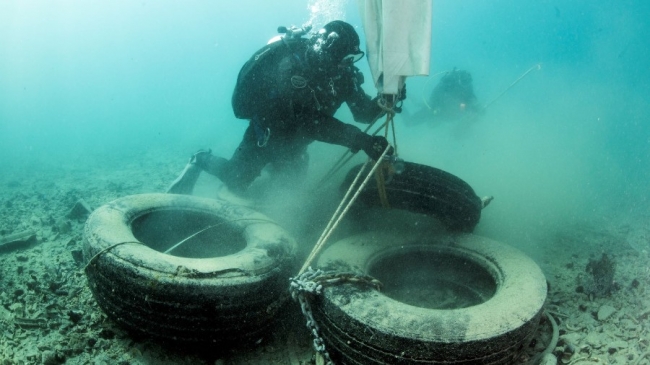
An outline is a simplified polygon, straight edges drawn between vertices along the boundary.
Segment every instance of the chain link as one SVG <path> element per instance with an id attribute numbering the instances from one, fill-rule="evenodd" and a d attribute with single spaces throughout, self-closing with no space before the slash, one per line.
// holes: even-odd
<path id="1" fill-rule="evenodd" d="M 302 312 L 306 319 L 306 325 L 313 337 L 313 349 L 323 357 L 326 365 L 334 365 L 325 346 L 324 341 L 320 334 L 319 328 L 313 316 L 308 296 L 314 296 L 322 294 L 323 286 L 316 280 L 325 273 L 321 269 L 314 270 L 310 267 L 301 274 L 291 279 L 290 288 L 290 292 L 293 299 L 299 302 Z"/>
<path id="2" fill-rule="evenodd" d="M 309 266 L 303 273 L 290 279 L 290 292 L 293 299 L 298 301 L 302 312 L 306 319 L 306 325 L 313 337 L 313 349 L 323 357 L 326 365 L 334 365 L 327 350 L 323 339 L 320 335 L 320 329 L 314 318 L 310 303 L 310 299 L 323 293 L 323 289 L 324 285 L 330 285 L 339 284 L 344 282 L 361 283 L 369 285 L 378 290 L 380 289 L 381 283 L 377 280 L 369 276 L 360 275 L 352 273 L 330 272 L 325 272 L 320 269 L 314 270 Z"/>

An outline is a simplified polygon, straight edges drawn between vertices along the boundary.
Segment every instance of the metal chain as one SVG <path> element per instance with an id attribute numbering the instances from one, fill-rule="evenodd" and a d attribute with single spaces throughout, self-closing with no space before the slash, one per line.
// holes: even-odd
<path id="1" fill-rule="evenodd" d="M 314 270 L 310 267 L 297 277 L 291 278 L 290 288 L 290 292 L 293 299 L 299 302 L 302 312 L 306 319 L 306 326 L 310 331 L 313 338 L 313 349 L 323 357 L 326 365 L 334 365 L 328 352 L 325 347 L 324 341 L 320 334 L 319 328 L 313 316 L 310 303 L 307 297 L 309 295 L 313 296 L 322 294 L 323 285 L 317 282 L 318 277 L 324 274 L 322 270 Z"/>
<path id="2" fill-rule="evenodd" d="M 323 339 L 320 335 L 320 329 L 314 318 L 311 308 L 310 299 L 323 293 L 323 289 L 324 285 L 332 285 L 345 282 L 362 283 L 369 285 L 378 290 L 381 286 L 380 282 L 372 277 L 351 273 L 329 272 L 325 272 L 320 269 L 314 270 L 309 266 L 305 271 L 297 276 L 290 279 L 290 292 L 293 299 L 298 301 L 302 312 L 306 319 L 306 326 L 310 331 L 313 338 L 313 349 L 322 356 L 326 365 L 334 365 L 327 350 Z"/>

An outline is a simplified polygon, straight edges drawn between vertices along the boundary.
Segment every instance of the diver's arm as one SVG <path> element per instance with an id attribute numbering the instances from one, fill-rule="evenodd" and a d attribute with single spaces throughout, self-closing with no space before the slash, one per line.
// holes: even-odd
<path id="1" fill-rule="evenodd" d="M 347 147 L 354 151 L 364 148 L 367 143 L 370 136 L 363 132 L 355 126 L 343 122 L 332 116 L 318 113 L 308 116 L 300 116 L 305 120 L 309 120 L 304 123 L 302 130 L 306 137 L 323 142 Z"/>
<path id="2" fill-rule="evenodd" d="M 325 115 L 321 115 L 320 117 L 305 125 L 304 132 L 314 139 L 331 144 L 335 144 L 347 147 L 354 153 L 362 149 L 371 159 L 376 160 L 380 157 L 383 152 L 388 148 L 387 154 L 392 156 L 393 150 L 384 136 L 371 136 L 363 132 L 357 127 L 344 123 L 334 117 Z"/>
<path id="3" fill-rule="evenodd" d="M 362 87 L 364 80 L 363 73 L 355 67 L 352 68 L 352 85 L 349 96 L 346 100 L 348 106 L 352 113 L 353 117 L 356 122 L 369 124 L 385 114 L 385 111 L 379 107 L 378 102 L 379 96 L 372 98 L 366 94 Z"/>

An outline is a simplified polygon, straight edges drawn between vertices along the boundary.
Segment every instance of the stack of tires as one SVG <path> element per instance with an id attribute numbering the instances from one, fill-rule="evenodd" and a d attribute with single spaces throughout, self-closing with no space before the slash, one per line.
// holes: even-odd
<path id="1" fill-rule="evenodd" d="M 336 364 L 348 365 L 393 364 L 517 364 L 536 331 L 547 295 L 547 285 L 543 274 L 535 262 L 514 248 L 491 240 L 470 234 L 442 235 L 404 233 L 371 232 L 344 239 L 329 246 L 319 258 L 317 267 L 326 271 L 345 272 L 373 276 L 386 284 L 381 292 L 359 282 L 352 282 L 324 287 L 323 296 L 316 297 L 311 307 L 327 350 Z M 446 291 L 439 306 L 418 292 L 431 293 L 429 286 L 437 286 Z M 449 288 L 454 288 L 456 293 L 464 292 L 472 299 L 464 305 L 450 306 L 448 299 L 454 295 Z M 419 282 L 420 287 L 408 287 L 414 280 Z"/>
<path id="2" fill-rule="evenodd" d="M 352 280 L 324 287 L 322 295 L 314 299 L 311 309 L 327 351 L 336 364 L 353 365 L 403 364 L 408 365 L 458 364 L 517 364 L 537 330 L 547 295 L 547 284 L 541 269 L 532 260 L 516 249 L 488 239 L 470 234 L 479 222 L 483 204 L 470 185 L 454 175 L 429 166 L 406 162 L 403 171 L 397 174 L 382 170 L 386 200 L 390 208 L 434 217 L 446 228 L 446 232 L 412 225 L 406 231 L 389 226 L 343 239 L 329 246 L 319 257 L 317 268 L 327 272 L 342 273 L 375 278 L 385 286 L 379 291 L 360 280 Z M 355 206 L 364 215 L 364 209 L 382 207 L 378 185 L 371 182 L 361 191 Z M 342 189 L 348 188 L 362 167 L 358 166 L 351 170 L 342 185 Z"/>
<path id="3" fill-rule="evenodd" d="M 100 307 L 112 319 L 132 332 L 172 342 L 199 345 L 208 343 L 218 345 L 255 341 L 272 325 L 274 317 L 287 298 L 287 279 L 291 276 L 295 258 L 295 242 L 288 233 L 265 216 L 246 207 L 234 205 L 223 201 L 174 194 L 141 194 L 118 199 L 94 211 L 86 222 L 84 233 L 84 256 L 87 263 L 86 272 L 91 290 Z M 170 253 L 163 253 L 179 243 Z"/>

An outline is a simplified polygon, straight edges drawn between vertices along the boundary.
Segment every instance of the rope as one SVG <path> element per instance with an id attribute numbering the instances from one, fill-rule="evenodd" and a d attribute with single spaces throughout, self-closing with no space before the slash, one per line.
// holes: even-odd
<path id="1" fill-rule="evenodd" d="M 550 322 L 552 326 L 553 333 L 552 338 L 549 344 L 543 352 L 542 357 L 546 355 L 546 354 L 550 354 L 554 350 L 557 345 L 559 338 L 559 330 L 556 322 L 554 318 L 549 313 L 545 313 L 546 316 Z"/>
<path id="2" fill-rule="evenodd" d="M 394 110 L 390 108 L 382 102 L 382 98 L 378 98 L 377 104 L 382 110 L 369 124 L 363 131 L 363 133 L 367 133 L 383 114 L 388 115 L 386 121 L 379 126 L 371 136 L 374 136 L 378 134 L 380 130 L 387 126 L 392 121 L 395 114 Z M 317 189 L 336 174 L 342 167 L 354 157 L 354 155 L 349 148 L 341 156 L 325 175 L 321 179 L 317 185 Z M 393 140 L 395 145 L 394 147 L 396 153 L 397 149 L 395 137 L 394 124 L 393 125 Z"/>
<path id="3" fill-rule="evenodd" d="M 256 218 L 240 218 L 238 219 L 230 220 L 211 225 L 198 231 L 194 233 L 182 240 L 162 253 L 168 254 L 182 244 L 201 233 L 215 227 L 217 227 L 227 223 L 231 223 L 244 220 L 253 221 L 260 221 L 264 222 L 275 223 L 274 221 L 268 219 Z"/>
<path id="4" fill-rule="evenodd" d="M 384 171 L 389 172 L 388 164 L 383 163 L 382 168 L 377 170 L 375 173 L 376 182 L 377 182 L 378 195 L 382 208 L 390 208 L 388 200 L 385 185 Z M 375 133 L 378 133 L 381 128 L 384 128 L 384 137 L 388 138 L 389 126 L 391 127 L 394 146 L 394 153 L 397 154 L 397 147 L 394 118 L 395 113 L 391 107 L 387 104 L 388 105 L 379 105 L 387 112 L 387 118 L 385 122 Z"/>
<path id="5" fill-rule="evenodd" d="M 238 219 L 230 220 L 211 225 L 196 232 L 187 237 L 171 247 L 162 253 L 168 254 L 175 249 L 192 238 L 201 233 L 210 229 L 224 224 L 229 223 L 248 220 L 249 221 L 259 221 L 263 222 L 276 223 L 273 221 L 268 219 L 256 218 L 240 218 Z M 86 272 L 90 265 L 98 259 L 98 257 L 106 253 L 112 249 L 123 244 L 131 243 L 140 244 L 144 244 L 139 241 L 124 241 L 112 245 L 101 250 L 94 255 L 83 268 Z"/>
<path id="6" fill-rule="evenodd" d="M 378 193 L 382 208 L 389 208 L 389 205 L 386 191 L 385 186 L 384 171 L 387 170 L 385 164 L 382 164 L 382 168 L 378 169 L 375 173 L 375 177 L 377 184 Z"/>
<path id="7" fill-rule="evenodd" d="M 330 169 L 319 182 L 316 186 L 322 186 L 324 182 L 328 180 L 346 164 L 356 155 L 352 153 L 350 149 L 347 149 L 341 156 L 338 160 Z M 377 115 L 369 124 L 363 131 L 363 133 L 367 133 L 370 129 L 379 119 L 383 114 L 383 108 L 382 112 Z M 377 102 L 379 106 L 379 99 Z M 374 136 L 377 132 L 375 134 L 371 134 Z"/>
<path id="8" fill-rule="evenodd" d="M 390 123 L 392 134 L 392 138 L 394 150 L 394 154 L 397 155 L 398 155 L 398 147 L 396 133 L 395 128 L 395 124 L 393 120 L 394 114 L 393 114 L 390 119 Z M 387 139 L 388 130 L 386 130 L 386 134 L 385 136 Z"/>
<path id="9" fill-rule="evenodd" d="M 162 253 L 168 254 L 175 249 L 190 239 L 203 232 L 220 225 L 224 223 L 218 223 L 220 224 L 215 224 L 202 229 L 195 233 L 182 240 L 165 251 Z"/>
<path id="10" fill-rule="evenodd" d="M 549 312 L 550 311 L 545 311 L 544 314 L 547 318 L 551 324 L 553 333 L 551 340 L 543 352 L 536 354 L 531 360 L 526 363 L 526 365 L 538 365 L 542 358 L 553 351 L 557 345 L 559 338 L 559 330 L 557 324 L 555 320 Z"/>
<path id="11" fill-rule="evenodd" d="M 313 337 L 313 347 L 325 365 L 334 365 L 323 340 L 320 329 L 313 315 L 310 302 L 313 297 L 321 294 L 325 283 L 331 284 L 354 277 L 356 275 L 349 276 L 344 273 L 327 275 L 321 270 L 313 270 L 310 265 L 324 247 L 328 239 L 356 200 L 369 181 L 370 177 L 374 174 L 377 180 L 379 191 L 383 193 L 382 205 L 388 205 L 384 187 L 383 171 L 379 170 L 379 166 L 385 166 L 384 158 L 392 146 L 388 145 L 377 160 L 360 185 L 356 187 L 363 173 L 371 160 L 367 159 L 363 166 L 361 167 L 337 208 L 296 277 L 291 279 L 290 291 L 293 298 L 299 302 L 302 312 L 307 320 L 306 324 Z M 388 116 L 386 121 L 373 135 L 377 134 L 380 130 L 393 120 L 394 112 L 387 112 Z M 378 288 L 380 283 L 373 278 L 365 277 L 360 280 L 365 281 Z M 330 171 L 321 182 L 329 178 L 342 167 L 343 163 Z M 372 127 L 371 123 L 364 133 Z M 386 126 L 386 135 L 389 130 Z M 343 156 L 339 161 L 343 161 Z M 350 197 L 354 190 L 354 194 Z"/>
<path id="12" fill-rule="evenodd" d="M 84 272 L 86 272 L 92 263 L 97 260 L 98 257 L 116 247 L 123 244 L 131 243 L 142 244 L 141 242 L 137 241 L 123 241 L 125 242 L 120 242 L 112 245 L 101 250 L 94 255 L 88 262 L 84 267 Z"/>
<path id="13" fill-rule="evenodd" d="M 322 294 L 323 284 L 339 282 L 345 275 L 326 278 L 325 274 L 320 270 L 314 271 L 310 265 L 324 247 L 328 239 L 340 223 L 369 181 L 370 177 L 375 173 L 383 207 L 388 205 L 385 189 L 383 171 L 377 169 L 382 166 L 386 166 L 383 159 L 392 147 L 388 144 L 384 150 L 362 182 L 355 190 L 357 184 L 371 160 L 367 160 L 357 174 L 327 225 L 297 275 L 291 279 L 290 291 L 293 299 L 298 301 L 302 311 L 307 320 L 307 325 L 313 337 L 313 346 L 326 365 L 332 365 L 333 363 L 326 348 L 318 326 L 313 316 L 310 303 L 311 297 Z M 386 137 L 388 133 L 388 126 L 392 121 L 395 114 L 393 110 L 388 108 L 378 100 L 378 105 L 387 115 L 386 121 L 374 132 L 373 137 L 384 127 Z M 351 151 L 348 150 L 330 170 L 321 181 L 319 185 L 331 177 L 346 163 L 353 157 L 351 156 L 343 162 L 345 156 Z M 364 130 L 365 134 L 378 119 L 378 117 Z M 370 278 L 369 282 L 377 286 L 378 281 Z M 393 126 L 393 137 L 395 137 L 394 124 Z M 354 194 L 350 197 L 354 190 Z"/>
<path id="14" fill-rule="evenodd" d="M 332 218 L 331 218 L 326 227 L 317 241 L 317 244 L 324 238 L 326 234 L 330 229 L 334 221 L 334 217 L 338 216 L 339 213 L 345 204 L 353 189 L 360 177 L 362 173 L 370 161 L 371 160 L 367 160 L 358 172 L 343 198 L 335 211 Z"/>
<path id="15" fill-rule="evenodd" d="M 483 108 L 484 110 L 488 108 L 489 106 L 495 102 L 514 86 L 531 72 L 536 69 L 539 70 L 541 69 L 541 64 L 536 64 L 530 68 L 526 71 L 510 85 L 491 101 L 486 104 Z"/>
<path id="16" fill-rule="evenodd" d="M 316 190 L 322 186 L 326 182 L 331 178 L 346 164 L 353 158 L 354 158 L 355 154 L 352 154 L 350 150 L 347 150 L 333 166 L 324 176 L 319 182 L 317 186 Z"/>
<path id="17" fill-rule="evenodd" d="M 382 164 L 384 157 L 391 147 L 389 145 L 383 152 L 361 184 L 356 191 L 343 210 L 340 209 L 354 187 L 354 182 L 350 187 L 334 215 L 331 219 L 323 233 L 300 270 L 299 275 L 303 273 L 310 265 L 313 260 L 322 249 L 325 243 L 332 233 L 335 230 L 342 219 L 347 213 L 352 205 L 368 182 L 370 177 L 374 174 L 378 167 Z M 355 179 L 355 183 L 363 171 L 363 167 Z"/>

